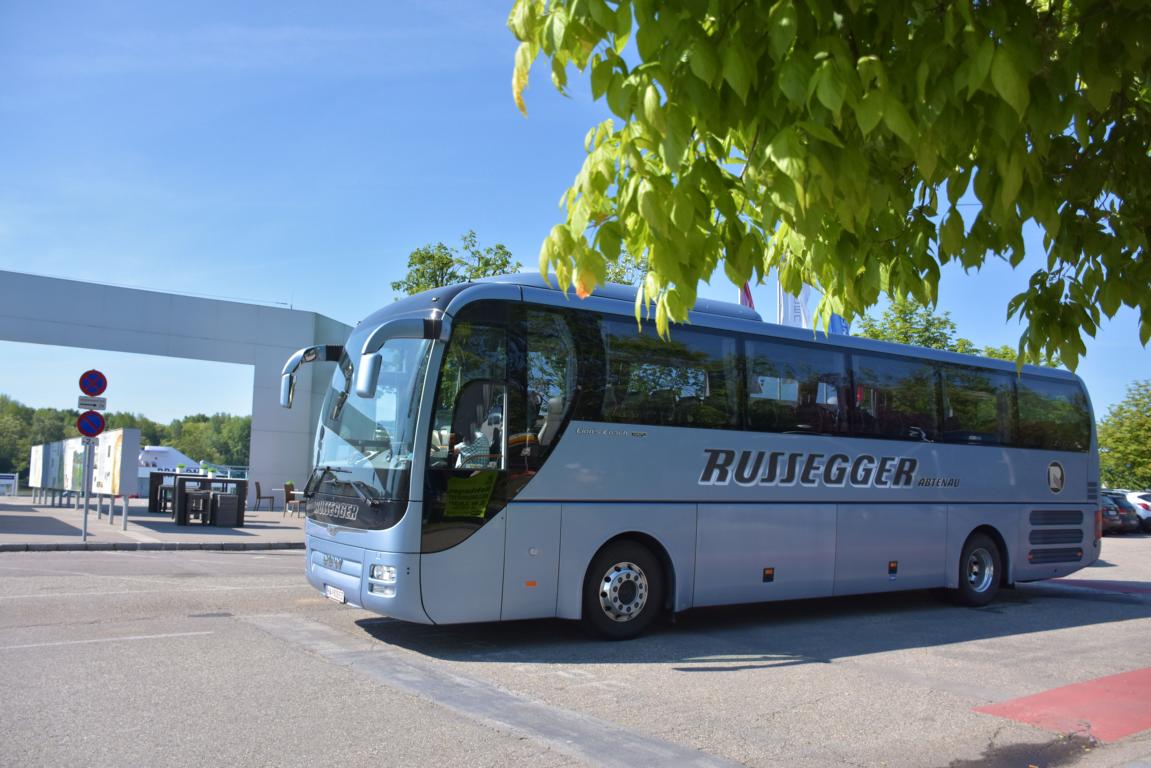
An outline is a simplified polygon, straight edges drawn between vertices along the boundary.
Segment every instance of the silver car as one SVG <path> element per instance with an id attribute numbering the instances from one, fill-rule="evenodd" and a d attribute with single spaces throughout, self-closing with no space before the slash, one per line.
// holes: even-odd
<path id="1" fill-rule="evenodd" d="M 1135 508 L 1140 518 L 1141 524 L 1141 529 L 1145 532 L 1151 533 L 1151 491 L 1145 490 L 1143 491 L 1130 491 L 1125 494 L 1126 498 Z"/>

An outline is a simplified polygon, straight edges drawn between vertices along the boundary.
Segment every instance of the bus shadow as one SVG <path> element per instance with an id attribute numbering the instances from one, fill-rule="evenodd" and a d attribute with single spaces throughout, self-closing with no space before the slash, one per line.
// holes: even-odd
<path id="1" fill-rule="evenodd" d="M 694 609 L 649 630 L 644 636 L 627 642 L 605 642 L 588 636 L 575 621 L 546 620 L 438 626 L 415 625 L 388 619 L 367 619 L 356 622 L 364 632 L 380 642 L 441 660 L 478 663 L 671 664 L 676 671 L 720 673 L 833 662 L 840 659 L 899 650 L 940 646 L 1146 618 L 1151 618 L 1151 582 L 1100 582 L 1085 588 L 1086 581 L 1062 585 L 1056 582 L 1023 585 L 1001 592 L 997 601 L 983 608 L 965 608 L 947 604 L 928 591 Z"/>

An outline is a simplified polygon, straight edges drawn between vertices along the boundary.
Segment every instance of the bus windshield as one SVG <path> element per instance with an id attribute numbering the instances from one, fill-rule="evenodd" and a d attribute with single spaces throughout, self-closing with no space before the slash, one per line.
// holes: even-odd
<path id="1" fill-rule="evenodd" d="M 357 397 L 352 384 L 355 368 L 346 353 L 342 356 L 324 400 L 316 443 L 314 471 L 306 491 L 322 498 L 310 506 L 309 515 L 320 519 L 331 518 L 338 524 L 364 528 L 383 528 L 394 524 L 402 515 L 407 504 L 420 391 L 424 379 L 431 342 L 423 339 L 389 339 L 380 350 L 383 361 L 374 398 Z M 337 497 L 340 503 L 326 504 L 321 500 L 326 497 Z"/>

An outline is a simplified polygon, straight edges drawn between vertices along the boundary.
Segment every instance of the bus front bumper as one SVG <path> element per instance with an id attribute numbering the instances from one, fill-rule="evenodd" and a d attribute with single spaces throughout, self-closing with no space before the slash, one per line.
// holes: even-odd
<path id="1" fill-rule="evenodd" d="M 432 624 L 423 608 L 420 587 L 419 555 L 378 552 L 336 543 L 319 537 L 306 536 L 306 573 L 309 583 L 329 599 L 405 621 Z"/>

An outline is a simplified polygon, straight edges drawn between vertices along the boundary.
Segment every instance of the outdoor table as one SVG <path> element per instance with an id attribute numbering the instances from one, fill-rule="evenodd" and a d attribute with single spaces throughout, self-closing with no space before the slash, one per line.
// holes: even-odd
<path id="1" fill-rule="evenodd" d="M 243 527 L 248 481 L 244 479 L 212 477 L 201 475 L 177 475 L 174 482 L 173 516 L 177 525 L 188 525 L 187 493 L 191 490 L 227 493 L 237 495 L 237 527 Z M 209 513 L 208 524 L 212 524 L 212 517 Z"/>

